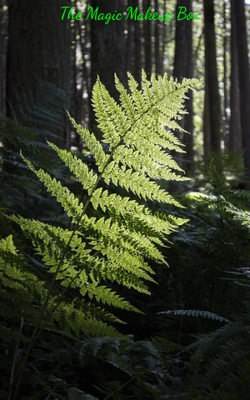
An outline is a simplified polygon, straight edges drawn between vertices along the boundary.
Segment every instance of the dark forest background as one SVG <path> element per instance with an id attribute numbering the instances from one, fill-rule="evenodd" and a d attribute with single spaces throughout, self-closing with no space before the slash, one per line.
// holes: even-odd
<path id="1" fill-rule="evenodd" d="M 69 2 L 57 1 L 47 2 L 45 7 L 43 1 L 27 2 L 15 0 L 7 2 L 1 0 L 0 11 L 1 40 L 0 65 L 0 112 L 24 125 L 31 124 L 34 112 L 32 104 L 44 101 L 43 90 L 57 90 L 60 98 L 53 107 L 48 105 L 49 112 L 57 114 L 56 126 L 50 128 L 50 133 L 57 136 L 57 141 L 66 147 L 79 146 L 78 138 L 72 138 L 65 116 L 66 108 L 80 123 L 88 125 L 95 124 L 91 110 L 91 90 L 98 74 L 113 96 L 116 96 L 113 80 L 114 72 L 125 82 L 126 70 L 131 72 L 140 83 L 142 67 L 148 73 L 162 74 L 166 72 L 181 81 L 183 77 L 196 77 L 205 81 L 204 89 L 193 95 L 187 103 L 187 109 L 189 113 L 183 122 L 183 126 L 191 135 L 184 135 L 184 140 L 187 146 L 187 171 L 194 172 L 194 161 L 209 160 L 211 153 L 229 152 L 234 153 L 244 150 L 245 168 L 250 169 L 249 118 L 250 87 L 249 83 L 248 36 L 249 6 L 242 1 L 226 1 L 206 0 L 203 5 L 201 1 L 138 1 L 81 1 Z M 161 14 L 171 12 L 174 18 L 165 25 L 162 21 L 137 21 L 131 20 L 111 21 L 108 25 L 101 21 L 90 20 L 86 21 L 87 9 L 90 5 L 105 14 L 114 10 L 125 13 L 128 6 L 137 7 L 144 13 L 149 7 Z M 187 12 L 200 13 L 200 20 L 176 21 L 176 7 L 187 6 Z M 63 6 L 72 4 L 76 12 L 81 12 L 83 18 L 79 21 L 61 20 Z"/>
<path id="2" fill-rule="evenodd" d="M 249 51 L 250 47 L 250 1 L 234 0 L 0 0 L 0 326 L 0 399 L 9 400 L 128 400 L 249 400 L 250 396 L 250 83 Z M 129 196 L 150 210 L 141 224 L 140 216 L 134 221 L 131 209 L 121 217 L 111 210 L 111 216 L 119 224 L 124 216 L 134 235 L 129 244 L 133 246 L 139 236 L 146 240 L 151 213 L 159 222 L 159 231 L 163 223 L 181 225 L 171 231 L 170 241 L 162 247 L 158 238 L 153 237 L 167 264 L 148 261 L 156 276 L 147 283 L 151 296 L 146 295 L 147 290 L 136 292 L 133 285 L 122 285 L 128 277 L 116 272 L 120 279 L 100 279 L 109 300 L 99 305 L 97 285 L 95 294 L 79 293 L 78 287 L 65 287 L 56 281 L 50 286 L 57 262 L 56 251 L 64 251 L 66 230 L 78 226 L 66 214 L 30 170 L 20 154 L 20 149 L 36 169 L 43 168 L 74 194 L 81 204 L 89 204 L 88 193 L 73 176 L 78 167 L 69 172 L 47 145 L 47 140 L 73 153 L 93 171 L 93 180 L 98 170 L 93 156 L 70 122 L 67 113 L 101 140 L 103 136 L 96 123 L 92 105 L 92 89 L 99 76 L 113 98 L 120 102 L 114 82 L 115 73 L 128 90 L 127 71 L 131 72 L 141 88 L 143 68 L 150 79 L 151 74 L 172 76 L 181 84 L 184 78 L 196 78 L 202 82 L 197 90 L 189 92 L 185 103 L 186 113 L 180 123 L 185 132 L 173 132 L 187 148 L 185 153 L 170 152 L 164 155 L 173 157 L 191 179 L 187 181 L 161 181 L 160 186 L 184 206 L 179 209 L 170 204 L 147 201 L 107 180 L 101 183 L 101 188 L 122 198 Z M 125 21 L 126 9 L 130 6 L 144 12 L 150 7 L 160 14 L 173 13 L 173 19 L 165 24 L 161 21 Z M 90 5 L 104 14 L 115 11 L 124 13 L 124 19 L 107 24 L 103 21 L 85 20 Z M 42 234 L 37 222 L 62 229 L 63 240 L 48 228 L 48 235 L 38 250 L 33 248 Z M 111 289 L 142 312 L 135 313 L 119 308 L 120 297 L 112 303 Z M 26 237 L 12 215 L 24 217 L 35 223 Z M 63 6 L 74 6 L 74 12 L 82 14 L 82 20 L 62 19 Z M 187 13 L 199 13 L 200 19 L 177 21 L 178 8 L 187 7 Z M 105 220 L 105 206 L 100 210 L 91 206 L 88 216 Z M 64 300 L 61 308 L 54 310 L 54 296 Z M 67 247 L 65 252 L 70 272 L 74 270 Z M 70 208 L 73 197 L 64 200 Z M 137 261 L 141 263 L 141 255 L 136 253 Z M 82 235 L 89 247 L 93 244 Z M 49 299 L 53 307 L 48 311 Z M 104 144 L 101 149 L 108 151 Z"/>

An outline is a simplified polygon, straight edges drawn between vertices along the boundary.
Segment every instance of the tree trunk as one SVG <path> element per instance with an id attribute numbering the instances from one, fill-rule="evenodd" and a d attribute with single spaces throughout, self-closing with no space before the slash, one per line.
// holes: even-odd
<path id="1" fill-rule="evenodd" d="M 233 152 L 240 151 L 241 147 L 241 127 L 240 104 L 239 78 L 238 50 L 237 39 L 236 25 L 235 12 L 235 2 L 231 0 L 231 118 L 230 123 L 229 146 L 229 150 Z"/>
<path id="2" fill-rule="evenodd" d="M 161 64 L 160 49 L 161 51 L 160 44 L 160 21 L 156 20 L 155 23 L 155 70 L 156 74 L 160 74 L 161 72 Z M 159 14 L 159 1 L 157 0 L 155 0 L 155 12 L 158 12 Z"/>
<path id="3" fill-rule="evenodd" d="M 163 75 L 165 71 L 164 70 L 165 53 L 165 49 L 167 38 L 166 32 L 168 28 L 167 29 L 167 25 L 163 24 L 161 24 L 162 33 L 161 48 L 161 74 Z M 166 15 L 167 11 L 166 1 L 164 1 L 163 10 L 163 15 Z"/>
<path id="4" fill-rule="evenodd" d="M 188 36 L 187 36 L 190 26 L 191 20 L 188 21 L 186 20 L 176 21 L 175 42 L 175 46 L 174 69 L 174 74 L 173 72 L 174 77 L 178 79 L 178 81 L 182 81 L 183 78 L 186 77 L 187 72 L 188 60 Z M 191 12 L 192 7 L 191 0 L 186 0 L 185 5 L 187 8 L 187 13 Z M 176 13 L 178 13 L 178 7 L 180 7 L 184 4 L 182 0 L 177 0 Z"/>
<path id="5" fill-rule="evenodd" d="M 224 128 L 223 137 L 224 135 L 225 148 L 228 149 L 229 136 L 228 115 L 227 111 L 228 105 L 228 73 L 227 68 L 227 42 L 228 44 L 227 35 L 227 15 L 226 11 L 227 7 L 227 2 L 228 1 L 224 0 L 223 7 L 223 35 L 224 33 L 223 42 L 223 74 L 224 104 Z"/>
<path id="6" fill-rule="evenodd" d="M 204 122 L 203 126 L 204 132 L 204 157 L 205 161 L 209 161 L 209 160 L 211 156 L 211 137 L 210 114 L 209 105 L 208 90 L 205 89 L 204 109 Z M 205 81 L 205 87 L 207 87 L 207 81 Z"/>
<path id="7" fill-rule="evenodd" d="M 132 72 L 133 60 L 133 21 L 130 17 L 127 21 L 127 26 L 126 49 L 126 72 Z M 127 5 L 128 8 L 130 5 L 128 0 Z"/>
<path id="8" fill-rule="evenodd" d="M 57 136 L 52 138 L 47 138 L 61 145 L 67 145 L 69 140 L 66 124 L 67 119 L 66 112 L 70 104 L 70 86 L 71 78 L 70 74 L 71 66 L 71 33 L 70 22 L 67 18 L 62 21 L 62 11 L 61 7 L 70 5 L 70 1 L 56 0 L 44 4 L 44 0 L 27 0 L 24 2 L 21 0 L 9 0 L 9 35 L 7 69 L 7 113 L 9 117 L 17 117 L 17 119 L 27 125 L 27 121 L 24 110 L 27 102 L 28 109 L 38 101 L 41 95 L 41 84 L 46 82 L 63 91 L 64 95 L 57 97 L 58 101 L 56 105 L 47 104 L 49 114 L 56 113 L 57 124 L 51 127 L 51 132 Z M 47 134 L 43 134 L 41 138 L 43 141 Z"/>
<path id="9" fill-rule="evenodd" d="M 4 11 L 4 7 L 5 3 L 3 0 L 0 5 L 0 114 L 5 115 L 6 110 L 5 103 L 5 94 L 6 74 L 6 70 L 5 66 L 6 62 L 6 16 Z"/>
<path id="10" fill-rule="evenodd" d="M 144 21 L 143 22 L 144 31 L 145 49 L 145 71 L 147 74 L 149 78 L 152 72 L 152 23 L 153 22 L 148 19 Z M 151 8 L 151 0 L 144 0 L 143 7 L 144 15 L 147 11 L 150 6 Z"/>
<path id="11" fill-rule="evenodd" d="M 184 20 L 180 21 L 176 20 L 175 45 L 174 70 L 174 76 L 180 83 L 184 77 L 189 78 L 193 78 L 193 51 L 192 24 L 192 20 Z M 183 158 L 184 160 L 183 168 L 188 172 L 192 172 L 193 170 L 193 98 L 191 90 L 189 94 L 189 99 L 186 103 L 186 108 L 189 114 L 183 119 L 181 124 L 183 128 L 189 132 L 189 134 L 184 134 L 183 139 L 186 146 L 186 153 Z M 192 0 L 187 0 L 185 4 L 187 10 L 187 14 L 192 13 Z M 176 11 L 178 14 L 178 8 L 182 6 L 183 2 L 181 0 L 177 0 Z"/>
<path id="12" fill-rule="evenodd" d="M 238 0 L 236 4 L 236 0 L 231 0 L 234 2 L 234 6 L 236 21 L 237 42 L 238 46 L 239 68 L 240 101 L 241 119 L 242 145 L 244 152 L 244 159 L 246 171 L 246 188 L 250 190 L 250 82 L 249 65 L 248 52 L 247 31 L 245 11 L 245 5 L 244 0 Z"/>
<path id="13" fill-rule="evenodd" d="M 83 26 L 81 20 L 76 21 L 77 35 L 79 38 L 79 44 L 81 52 L 82 63 L 81 70 L 80 88 L 78 91 L 78 111 L 77 113 L 79 122 L 84 124 L 88 119 L 90 114 L 91 106 L 90 70 L 87 65 L 87 62 L 90 58 L 90 53 L 86 44 L 90 42 L 90 20 L 86 21 L 86 22 Z M 83 20 L 86 20 L 87 14 L 87 10 L 89 6 L 89 0 L 88 0 L 85 5 L 83 16 Z"/>
<path id="14" fill-rule="evenodd" d="M 134 33 L 135 37 L 134 42 L 134 50 L 135 54 L 134 59 L 134 76 L 139 85 L 141 84 L 141 72 L 142 68 L 141 51 L 141 28 L 140 21 L 134 21 L 133 19 L 134 29 Z M 133 9 L 135 9 L 140 6 L 139 5 L 139 0 L 132 0 L 132 5 Z"/>
<path id="15" fill-rule="evenodd" d="M 78 33 L 77 28 L 78 30 L 77 24 L 78 20 L 75 20 L 72 27 L 72 42 L 73 58 L 72 62 L 73 74 L 73 81 L 74 95 L 74 99 L 72 99 L 72 108 L 74 111 L 74 117 L 78 122 L 79 120 L 79 116 L 78 109 L 79 111 L 79 106 L 78 85 L 78 75 L 79 71 L 78 70 L 77 59 L 78 45 L 77 41 Z M 74 4 L 75 10 L 77 7 L 77 0 L 74 0 Z"/>
<path id="16" fill-rule="evenodd" d="M 221 147 L 221 109 L 218 82 L 217 64 L 216 47 L 215 31 L 214 16 L 214 0 L 204 0 L 204 9 L 205 31 L 205 78 L 206 87 L 205 88 L 207 99 L 206 99 L 209 110 L 208 114 L 210 130 L 211 147 L 211 151 L 216 153 L 220 153 Z"/>
<path id="17" fill-rule="evenodd" d="M 95 83 L 98 75 L 99 75 L 102 82 L 106 87 L 111 95 L 116 98 L 119 96 L 115 88 L 114 81 L 114 74 L 116 73 L 123 83 L 125 79 L 125 55 L 124 49 L 125 45 L 124 40 L 124 19 L 117 21 L 111 21 L 107 24 L 103 21 L 93 20 L 91 22 L 91 76 L 92 88 Z M 123 1 L 115 0 L 92 0 L 91 5 L 94 10 L 99 6 L 99 13 L 107 14 L 114 10 L 115 10 L 119 13 L 124 13 L 124 6 Z"/>
<path id="18" fill-rule="evenodd" d="M 183 167 L 186 172 L 190 173 L 194 173 L 194 164 L 193 160 L 194 156 L 193 144 L 194 123 L 193 118 L 194 118 L 193 105 L 193 93 L 190 89 L 189 94 L 189 98 L 186 103 L 186 110 L 188 113 L 184 118 L 184 129 L 189 133 L 184 135 L 184 143 L 186 146 L 186 153 L 185 157 L 186 161 Z M 187 45 L 188 53 L 186 75 L 187 78 L 193 78 L 194 72 L 193 46 L 192 24 L 192 20 L 190 20 L 187 29 Z M 190 0 L 189 8 L 192 13 L 192 0 Z"/>

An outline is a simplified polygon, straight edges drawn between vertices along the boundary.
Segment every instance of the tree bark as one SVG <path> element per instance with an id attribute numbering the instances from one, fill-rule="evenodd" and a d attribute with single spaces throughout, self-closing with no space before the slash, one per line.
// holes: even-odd
<path id="1" fill-rule="evenodd" d="M 193 160 L 194 156 L 194 152 L 193 145 L 194 147 L 193 138 L 194 130 L 194 126 L 193 97 L 193 93 L 190 89 L 189 94 L 189 98 L 186 103 L 186 110 L 188 113 L 184 118 L 184 129 L 189 133 L 184 135 L 184 143 L 186 146 L 186 152 L 185 159 L 186 161 L 183 166 L 184 170 L 190 174 L 194 173 L 194 164 Z M 192 20 L 190 20 L 187 29 L 187 44 L 188 54 L 187 61 L 186 78 L 193 78 L 194 72 L 193 46 L 192 24 Z M 190 0 L 189 8 L 192 13 L 192 0 Z"/>
<path id="2" fill-rule="evenodd" d="M 161 72 L 161 64 L 160 49 L 161 51 L 160 42 L 160 21 L 156 20 L 155 23 L 155 70 L 156 74 L 160 74 Z M 155 12 L 158 12 L 159 14 L 159 1 L 157 0 L 155 0 Z"/>
<path id="3" fill-rule="evenodd" d="M 66 112 L 70 105 L 71 73 L 71 31 L 70 22 L 67 18 L 62 21 L 62 6 L 70 6 L 70 1 L 56 0 L 49 2 L 45 5 L 43 0 L 27 0 L 24 2 L 21 0 L 9 0 L 9 34 L 8 49 L 7 72 L 7 113 L 9 117 L 17 116 L 19 121 L 23 121 L 24 114 L 19 113 L 20 107 L 25 103 L 31 100 L 35 103 L 41 94 L 40 91 L 41 83 L 44 82 L 51 84 L 65 92 L 65 96 L 58 97 L 58 102 L 55 106 L 58 120 L 58 126 L 50 129 L 56 134 L 57 138 L 52 140 L 61 145 L 67 145 L 69 140 L 68 132 L 66 128 L 66 123 L 67 119 Z M 54 107 L 50 103 L 48 111 L 52 114 Z"/>
<path id="4" fill-rule="evenodd" d="M 184 20 L 180 21 L 176 20 L 175 43 L 174 72 L 174 76 L 180 83 L 184 77 L 189 78 L 193 78 L 193 49 L 192 26 L 192 20 Z M 193 102 L 193 98 L 191 90 L 189 96 L 189 100 L 186 101 L 186 108 L 188 113 L 182 121 L 182 127 L 190 133 L 188 134 L 184 134 L 183 139 L 186 146 L 186 153 L 183 157 L 184 160 L 183 167 L 187 172 L 193 172 Z M 187 9 L 187 14 L 192 13 L 192 0 L 187 0 L 184 4 Z M 176 11 L 178 14 L 178 8 L 183 5 L 183 1 L 177 0 Z"/>
<path id="5" fill-rule="evenodd" d="M 221 109 L 219 92 L 218 79 L 217 65 L 216 46 L 215 31 L 214 16 L 214 0 L 204 0 L 204 9 L 205 31 L 205 89 L 207 98 L 205 103 L 210 111 L 206 110 L 209 119 L 211 151 L 215 153 L 220 153 L 221 149 Z"/>
<path id="6" fill-rule="evenodd" d="M 227 45 L 228 41 L 227 34 L 227 2 L 228 1 L 224 0 L 223 5 L 223 35 L 224 33 L 223 42 L 223 74 L 224 106 L 224 122 L 223 137 L 225 144 L 225 148 L 228 149 L 229 136 L 228 115 L 227 111 L 228 105 L 228 78 L 227 57 Z"/>
<path id="7" fill-rule="evenodd" d="M 133 21 L 130 17 L 127 21 L 127 26 L 126 49 L 126 72 L 132 72 L 133 62 Z M 129 7 L 129 0 L 127 3 L 127 7 Z"/>
<path id="8" fill-rule="evenodd" d="M 119 21 L 111 21 L 107 24 L 103 21 L 98 21 L 93 19 L 91 22 L 91 76 L 92 88 L 96 81 L 98 75 L 101 80 L 104 85 L 105 85 L 112 97 L 118 98 L 118 94 L 115 88 L 114 81 L 115 72 L 124 83 L 125 77 L 124 27 L 123 19 Z M 92 0 L 91 5 L 94 10 L 99 6 L 99 13 L 107 14 L 113 10 L 115 10 L 119 13 L 124 13 L 124 6 L 123 1 L 115 0 Z"/>
<path id="9" fill-rule="evenodd" d="M 133 21 L 134 27 L 134 54 L 134 76 L 139 85 L 141 84 L 141 72 L 142 68 L 141 49 L 141 26 L 140 21 Z M 135 9 L 140 6 L 139 5 L 139 0 L 132 0 L 132 5 L 133 9 Z"/>
<path id="10" fill-rule="evenodd" d="M 165 48 L 167 39 L 166 30 L 168 29 L 167 26 L 168 25 L 162 24 L 161 27 L 162 31 L 161 50 L 161 74 L 163 75 L 165 71 L 164 71 L 165 53 Z M 167 10 L 166 1 L 164 1 L 163 10 L 163 15 L 166 15 Z"/>
<path id="11" fill-rule="evenodd" d="M 210 119 L 209 100 L 208 94 L 208 90 L 205 89 L 204 110 L 204 122 L 203 126 L 204 132 L 204 157 L 205 161 L 209 161 L 209 160 L 211 156 L 211 128 L 210 123 L 211 123 Z M 205 87 L 208 87 L 207 86 L 207 81 L 205 81 Z"/>
<path id="12" fill-rule="evenodd" d="M 239 68 L 240 101 L 241 119 L 242 145 L 244 152 L 244 159 L 246 171 L 246 188 L 250 190 L 250 78 L 249 67 L 248 50 L 247 31 L 245 9 L 245 4 L 244 0 L 238 0 L 236 4 L 236 0 L 231 0 L 234 2 L 234 6 L 236 21 L 237 42 L 238 46 Z"/>
<path id="13" fill-rule="evenodd" d="M 6 61 L 6 16 L 4 11 L 4 7 L 5 3 L 3 0 L 0 5 L 0 114 L 5 115 L 6 111 L 5 102 L 5 97 L 6 75 L 6 67 L 5 69 Z"/>
<path id="14" fill-rule="evenodd" d="M 79 39 L 79 44 L 81 52 L 82 61 L 82 65 L 80 69 L 81 71 L 80 88 L 81 89 L 77 90 L 78 94 L 78 109 L 77 114 L 78 118 L 77 120 L 81 123 L 85 123 L 89 117 L 91 108 L 91 95 L 90 70 L 87 65 L 87 60 L 91 59 L 90 58 L 90 53 L 86 45 L 86 44 L 90 42 L 90 19 L 83 25 L 80 19 L 76 23 L 77 35 Z M 87 14 L 87 9 L 89 6 L 89 0 L 87 0 L 84 11 L 83 16 L 83 20 L 86 20 Z M 87 98 L 83 98 L 84 92 L 87 96 Z"/>
<path id="15" fill-rule="evenodd" d="M 190 27 L 191 20 L 186 20 L 176 21 L 175 42 L 175 46 L 174 69 L 174 74 L 173 72 L 174 77 L 178 79 L 178 81 L 182 81 L 182 79 L 186 76 L 187 72 L 188 60 L 188 39 L 187 35 Z M 192 8 L 192 0 L 186 0 L 185 5 L 187 8 L 187 13 L 190 13 Z M 178 14 L 178 8 L 183 5 L 183 0 L 177 0 L 176 10 L 176 14 Z"/>
<path id="16" fill-rule="evenodd" d="M 239 76 L 239 67 L 237 37 L 236 27 L 235 10 L 235 2 L 231 0 L 231 117 L 230 122 L 229 145 L 229 150 L 233 152 L 241 151 L 241 127 L 240 104 Z"/>
<path id="17" fill-rule="evenodd" d="M 145 21 L 143 21 L 144 33 L 145 47 L 144 51 L 145 59 L 145 72 L 147 73 L 148 77 L 150 77 L 152 73 L 152 23 L 153 22 L 148 19 Z M 144 15 L 147 11 L 150 6 L 151 8 L 151 0 L 144 0 L 143 5 Z"/>

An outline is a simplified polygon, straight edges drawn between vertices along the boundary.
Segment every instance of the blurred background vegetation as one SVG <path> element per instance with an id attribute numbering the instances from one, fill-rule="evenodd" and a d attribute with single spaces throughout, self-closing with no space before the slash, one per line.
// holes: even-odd
<path id="1" fill-rule="evenodd" d="M 13 119 L 25 126 L 31 125 L 39 129 L 39 138 L 54 136 L 61 145 L 79 147 L 79 139 L 70 131 L 64 111 L 68 109 L 78 122 L 89 126 L 94 125 L 94 118 L 91 107 L 91 90 L 98 74 L 113 96 L 117 96 L 114 88 L 113 77 L 115 72 L 124 81 L 127 70 L 131 72 L 140 83 L 142 67 L 148 73 L 162 74 L 166 72 L 179 80 L 185 77 L 195 77 L 204 80 L 204 88 L 192 95 L 187 103 L 188 114 L 183 121 L 183 126 L 191 135 L 184 135 L 183 139 L 187 147 L 187 153 L 183 160 L 187 171 L 194 173 L 195 163 L 210 159 L 211 152 L 232 154 L 243 151 L 245 155 L 245 167 L 249 170 L 250 157 L 249 148 L 249 119 L 250 95 L 248 50 L 249 44 L 248 29 L 250 8 L 248 2 L 232 0 L 207 0 L 203 2 L 194 0 L 176 1 L 149 0 L 71 1 L 53 0 L 45 5 L 43 1 L 1 0 L 0 11 L 0 113 Z M 173 13 L 173 19 L 166 24 L 161 21 L 137 21 L 124 18 L 120 21 L 112 21 L 107 25 L 104 21 L 86 20 L 87 10 L 90 6 L 104 13 L 117 11 L 125 14 L 128 6 L 137 7 L 144 13 L 150 6 L 152 11 L 160 14 Z M 177 8 L 184 5 L 188 12 L 199 13 L 201 20 L 177 21 Z M 80 21 L 65 18 L 62 22 L 62 6 L 73 6 L 76 14 L 80 12 L 82 17 Z"/>

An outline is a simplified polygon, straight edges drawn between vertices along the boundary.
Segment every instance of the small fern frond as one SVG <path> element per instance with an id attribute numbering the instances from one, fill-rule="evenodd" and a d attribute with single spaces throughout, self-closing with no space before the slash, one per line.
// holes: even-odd
<path id="1" fill-rule="evenodd" d="M 15 255 L 17 255 L 17 251 L 15 246 L 13 242 L 13 236 L 11 235 L 5 239 L 1 239 L 0 242 L 0 252 L 5 253 L 9 253 Z"/>
<path id="2" fill-rule="evenodd" d="M 206 311 L 194 310 L 175 310 L 171 311 L 164 311 L 157 314 L 160 315 L 165 315 L 184 316 L 196 318 L 201 318 L 215 320 L 223 323 L 227 323 L 231 322 L 227 319 L 223 317 L 217 315 L 217 314 Z"/>

